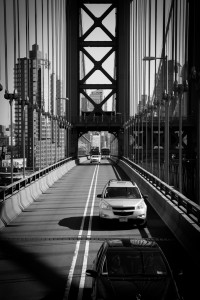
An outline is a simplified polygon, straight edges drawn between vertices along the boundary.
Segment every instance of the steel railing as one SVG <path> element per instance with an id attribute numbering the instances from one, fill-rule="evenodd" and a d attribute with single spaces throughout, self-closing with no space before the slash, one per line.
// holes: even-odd
<path id="1" fill-rule="evenodd" d="M 199 226 L 200 226 L 200 205 L 199 205 L 192 201 L 181 193 L 173 188 L 173 187 L 167 184 L 151 173 L 141 167 L 130 160 L 122 156 L 121 160 L 125 162 L 130 166 L 138 173 L 148 181 L 152 186 L 158 190 L 169 200 L 183 212 L 189 217 L 189 219 Z"/>
<path id="2" fill-rule="evenodd" d="M 30 175 L 29 175 L 24 178 L 12 183 L 12 184 L 5 186 L 1 186 L 0 189 L 0 202 L 5 201 L 7 197 L 9 197 L 18 192 L 22 189 L 26 187 L 35 182 L 41 178 L 45 176 L 56 169 L 73 159 L 74 158 L 71 157 L 67 158 L 47 167 L 36 172 L 34 172 Z"/>

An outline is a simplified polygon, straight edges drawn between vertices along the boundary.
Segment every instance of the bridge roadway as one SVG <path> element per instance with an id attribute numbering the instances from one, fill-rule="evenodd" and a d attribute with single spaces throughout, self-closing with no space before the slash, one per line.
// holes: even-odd
<path id="1" fill-rule="evenodd" d="M 107 225 L 100 225 L 98 219 L 98 199 L 95 194 L 101 193 L 104 184 L 111 178 L 128 179 L 123 171 L 106 160 L 102 160 L 100 165 L 91 165 L 87 160 L 73 168 L 55 183 L 6 227 L 0 233 L 0 300 L 7 300 L 17 299 L 24 300 L 39 300 L 90 299 L 91 289 L 91 278 L 85 277 L 85 269 L 90 266 L 102 241 L 106 238 L 126 237 L 139 238 L 155 238 L 162 248 L 170 262 L 174 272 L 183 269 L 183 275 L 180 286 L 185 300 L 197 299 L 198 291 L 198 278 L 194 272 L 195 262 L 192 263 L 192 255 L 187 254 L 170 231 L 148 203 L 148 223 L 146 228 L 141 229 L 136 226 L 126 224 L 110 225 L 108 229 Z"/>

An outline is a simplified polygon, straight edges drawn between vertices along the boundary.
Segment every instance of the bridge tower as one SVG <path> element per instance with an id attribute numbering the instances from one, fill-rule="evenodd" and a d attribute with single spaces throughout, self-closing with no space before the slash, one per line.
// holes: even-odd
<path id="1" fill-rule="evenodd" d="M 123 155 L 123 125 L 129 117 L 129 55 L 130 47 L 129 43 L 130 39 L 130 22 L 129 18 L 130 12 L 130 1 L 106 0 L 91 0 L 93 1 L 82 0 L 78 1 L 70 0 L 67 3 L 66 13 L 67 17 L 67 76 L 66 80 L 67 90 L 67 95 L 70 100 L 69 107 L 72 127 L 71 132 L 70 151 L 70 155 L 76 156 L 78 148 L 78 138 L 83 134 L 89 131 L 108 131 L 114 135 L 118 140 L 119 154 Z M 97 103 L 91 96 L 91 91 L 97 91 L 102 90 L 106 93 L 101 102 Z M 111 74 L 103 65 L 110 59 L 113 63 Z M 114 26 L 114 30 L 109 30 L 106 23 L 109 18 L 113 18 Z M 83 18 L 85 14 L 91 21 L 85 30 Z M 83 106 L 83 100 L 90 106 L 89 110 L 84 111 Z M 92 64 L 91 70 L 87 71 L 86 62 Z M 102 53 L 102 55 L 98 60 L 95 56 L 96 53 Z M 99 79 L 96 79 L 95 73 L 99 75 Z M 102 73 L 106 81 L 101 79 Z M 104 8 L 101 14 L 102 5 Z"/>

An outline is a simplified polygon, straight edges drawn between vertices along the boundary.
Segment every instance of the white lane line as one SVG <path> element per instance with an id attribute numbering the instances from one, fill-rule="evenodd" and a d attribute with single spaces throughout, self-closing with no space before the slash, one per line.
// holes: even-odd
<path id="1" fill-rule="evenodd" d="M 71 285 L 73 277 L 75 267 L 77 259 L 80 246 L 80 240 L 78 240 L 76 244 L 75 249 L 73 256 L 72 262 L 68 276 L 67 282 L 65 287 L 65 291 L 64 295 L 63 300 L 67 300 L 68 298 Z M 96 165 L 93 175 L 92 180 L 91 182 L 89 191 L 86 203 L 85 208 L 81 225 L 79 232 L 78 237 L 81 238 L 83 231 L 86 215 L 89 203 L 91 193 L 94 180 L 97 169 L 97 167 Z"/>
<path id="2" fill-rule="evenodd" d="M 152 238 L 152 237 L 147 227 L 145 227 L 144 230 L 147 235 L 148 238 Z"/>
<path id="3" fill-rule="evenodd" d="M 82 299 L 84 287 L 86 274 L 87 264 L 89 253 L 89 247 L 90 241 L 88 240 L 86 240 L 85 250 L 84 254 L 83 263 L 81 274 L 81 277 L 79 287 L 79 291 L 77 300 L 81 300 Z M 91 236 L 92 219 L 93 215 L 94 207 L 96 197 L 97 179 L 98 177 L 99 165 L 96 173 L 96 177 L 94 186 L 93 197 L 90 214 L 89 223 L 88 227 L 87 238 L 90 238 Z"/>
<path id="4" fill-rule="evenodd" d="M 115 166 L 113 166 L 114 169 L 117 174 L 118 177 L 121 181 L 121 176 L 120 176 L 118 171 L 117 170 Z"/>

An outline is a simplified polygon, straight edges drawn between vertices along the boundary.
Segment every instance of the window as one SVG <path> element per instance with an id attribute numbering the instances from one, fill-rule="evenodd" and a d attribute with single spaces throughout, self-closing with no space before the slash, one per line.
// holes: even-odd
<path id="1" fill-rule="evenodd" d="M 105 192 L 105 198 L 125 198 L 136 199 L 141 198 L 141 196 L 137 187 L 108 187 Z"/>

